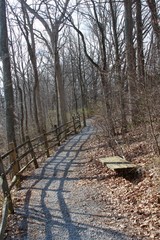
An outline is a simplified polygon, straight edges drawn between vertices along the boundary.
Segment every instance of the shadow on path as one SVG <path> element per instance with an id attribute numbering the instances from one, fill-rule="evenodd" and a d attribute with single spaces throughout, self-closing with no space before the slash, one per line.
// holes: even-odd
<path id="1" fill-rule="evenodd" d="M 88 126 L 81 131 L 82 132 L 69 139 L 68 141 L 61 146 L 53 157 L 47 159 L 47 162 L 40 168 L 36 170 L 34 176 L 29 177 L 28 183 L 30 183 L 29 187 L 27 191 L 24 205 L 16 209 L 16 213 L 22 216 L 22 220 L 19 224 L 24 234 L 21 238 L 15 238 L 13 239 L 29 240 L 36 239 L 57 240 L 61 239 L 76 240 L 87 239 L 85 240 L 104 239 L 131 239 L 117 231 L 99 226 L 94 226 L 93 222 L 89 223 L 83 222 L 83 218 L 96 217 L 103 218 L 105 217 L 91 212 L 90 213 L 82 211 L 81 206 L 78 210 L 69 208 L 68 201 L 73 201 L 74 192 L 72 192 L 73 183 L 79 179 L 76 177 L 70 177 L 70 173 L 75 172 L 77 166 L 81 164 L 79 154 L 83 146 L 90 137 L 95 131 L 92 126 Z M 79 216 L 75 219 L 73 218 L 72 214 Z"/>

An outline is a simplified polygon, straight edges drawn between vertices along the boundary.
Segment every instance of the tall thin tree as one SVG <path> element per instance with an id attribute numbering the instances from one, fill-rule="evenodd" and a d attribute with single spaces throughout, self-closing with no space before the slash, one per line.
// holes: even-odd
<path id="1" fill-rule="evenodd" d="M 12 142 L 16 143 L 15 133 L 14 124 L 14 101 L 13 88 L 11 74 L 10 58 L 8 46 L 8 35 L 6 17 L 6 4 L 5 0 L 0 0 L 0 56 L 2 61 L 3 69 L 3 77 L 4 91 L 6 107 L 6 125 L 7 137 L 8 143 Z"/>

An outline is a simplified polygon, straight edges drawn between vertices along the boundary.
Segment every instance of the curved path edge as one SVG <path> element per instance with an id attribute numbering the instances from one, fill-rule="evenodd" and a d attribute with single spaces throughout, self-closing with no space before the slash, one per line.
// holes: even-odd
<path id="1" fill-rule="evenodd" d="M 87 121 L 87 126 L 78 134 L 72 137 L 63 144 L 58 150 L 53 157 L 48 158 L 44 164 L 40 168 L 36 169 L 34 175 L 30 177 L 23 183 L 23 187 L 20 191 L 20 195 L 25 196 L 23 201 L 16 208 L 16 214 L 20 217 L 17 223 L 21 234 L 17 236 L 14 232 L 11 239 L 28 240 L 99 240 L 111 239 L 116 240 L 128 240 L 133 239 L 118 230 L 107 227 L 107 221 L 112 217 L 103 210 L 103 206 L 97 204 L 91 197 L 93 189 L 89 186 L 79 184 L 80 180 L 78 176 L 78 171 L 85 163 L 82 147 L 96 131 L 91 124 L 91 121 Z"/>

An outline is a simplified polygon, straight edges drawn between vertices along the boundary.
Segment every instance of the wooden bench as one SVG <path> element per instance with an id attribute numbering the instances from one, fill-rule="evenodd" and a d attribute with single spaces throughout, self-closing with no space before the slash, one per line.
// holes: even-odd
<path id="1" fill-rule="evenodd" d="M 132 169 L 136 168 L 138 167 L 134 164 L 130 162 L 129 162 L 125 159 L 121 157 L 117 156 L 111 156 L 109 157 L 104 157 L 99 159 L 102 164 L 113 170 L 117 170 Z"/>

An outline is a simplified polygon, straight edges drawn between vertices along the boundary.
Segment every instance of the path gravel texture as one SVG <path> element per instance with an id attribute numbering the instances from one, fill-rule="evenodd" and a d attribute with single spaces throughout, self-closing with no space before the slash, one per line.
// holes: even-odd
<path id="1" fill-rule="evenodd" d="M 117 217 L 112 213 L 112 209 L 104 210 L 103 204 L 98 204 L 93 197 L 96 190 L 86 184 L 78 184 L 81 180 L 78 176 L 78 172 L 84 163 L 85 165 L 83 146 L 95 132 L 95 130 L 91 125 L 91 121 L 88 121 L 87 126 L 78 134 L 72 137 L 61 146 L 53 157 L 48 158 L 46 162 L 39 168 L 35 171 L 34 175 L 30 177 L 23 183 L 23 187 L 20 192 L 25 194 L 25 199 L 24 204 L 16 208 L 16 214 L 21 216 L 21 221 L 19 221 L 19 228 L 24 233 L 20 236 L 14 236 L 10 239 L 29 240 L 105 240 L 103 239 L 112 240 L 128 240 L 133 239 L 117 229 L 112 229 L 107 225 L 107 221 L 111 221 Z"/>

